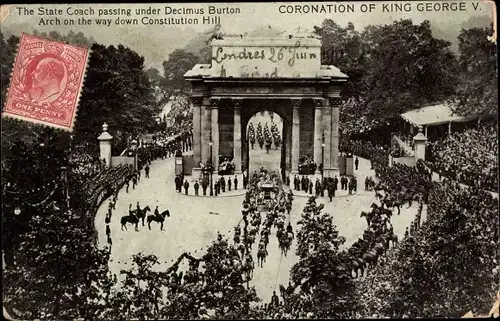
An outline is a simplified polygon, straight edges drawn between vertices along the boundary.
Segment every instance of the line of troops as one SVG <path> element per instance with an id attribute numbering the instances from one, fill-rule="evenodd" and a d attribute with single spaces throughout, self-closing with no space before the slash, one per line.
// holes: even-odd
<path id="1" fill-rule="evenodd" d="M 306 176 L 299 178 L 296 174 L 294 177 L 294 190 L 299 191 L 303 191 L 312 195 L 314 190 L 316 198 L 320 196 L 323 197 L 326 190 L 331 202 L 333 197 L 335 197 L 335 193 L 338 189 L 339 181 L 341 190 L 348 190 L 348 193 L 351 194 L 357 191 L 357 181 L 355 177 L 341 176 L 340 181 L 337 176 L 333 177 L 325 177 L 321 180 L 317 177 L 315 182 L 311 179 Z"/>
<path id="2" fill-rule="evenodd" d="M 222 193 L 226 192 L 226 189 L 230 192 L 234 185 L 234 190 L 238 190 L 238 186 L 239 182 L 237 176 L 234 176 L 234 178 L 221 176 L 218 180 L 216 180 L 213 187 L 214 191 L 214 197 Z M 174 180 L 177 191 L 181 193 L 183 188 L 185 195 L 189 195 L 190 183 L 185 179 L 183 174 L 177 174 Z M 201 182 L 201 187 L 203 192 L 203 196 L 207 196 L 207 190 L 209 187 L 209 182 L 203 179 Z M 200 187 L 200 183 L 197 181 L 195 181 L 194 186 L 194 195 L 199 197 Z M 243 177 L 243 188 L 246 188 L 247 179 L 245 175 Z"/>

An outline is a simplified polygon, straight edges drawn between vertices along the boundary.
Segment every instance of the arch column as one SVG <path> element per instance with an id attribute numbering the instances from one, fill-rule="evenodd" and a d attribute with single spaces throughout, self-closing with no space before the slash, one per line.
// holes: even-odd
<path id="1" fill-rule="evenodd" d="M 300 150 L 300 107 L 302 103 L 302 99 L 291 99 L 293 109 L 292 122 L 292 130 L 291 137 L 292 135 L 291 144 L 291 172 L 289 176 L 298 175 L 298 170 Z"/>
<path id="2" fill-rule="evenodd" d="M 327 129 L 325 132 L 325 154 L 327 154 L 328 145 L 330 149 L 328 153 L 329 157 L 329 163 L 328 167 L 325 167 L 325 176 L 330 176 L 332 177 L 340 175 L 339 166 L 339 109 L 341 102 L 340 97 L 333 97 L 329 98 L 325 98 L 324 103 L 326 105 L 330 105 L 331 118 L 330 125 L 324 129 L 329 128 L 329 134 Z M 330 143 L 327 142 L 328 138 L 330 139 Z M 329 121 L 325 119 L 325 122 Z"/>
<path id="3" fill-rule="evenodd" d="M 234 126 L 233 153 L 235 168 L 235 174 L 237 175 L 242 173 L 241 162 L 242 164 L 242 151 L 241 144 L 242 146 L 241 137 L 242 136 L 241 129 L 241 111 L 242 99 L 235 99 L 231 101 L 233 101 L 234 117 Z"/>
<path id="4" fill-rule="evenodd" d="M 201 112 L 202 98 L 193 98 L 191 99 L 193 106 L 193 138 L 192 136 L 193 144 L 193 162 L 192 177 L 200 177 L 201 173 L 200 163 L 201 161 Z"/>
<path id="5" fill-rule="evenodd" d="M 218 110 L 220 99 L 211 99 L 211 135 L 213 144 L 212 149 L 212 158 L 211 160 L 215 170 L 215 174 L 218 174 L 219 162 L 219 121 L 218 114 L 219 116 Z"/>
<path id="6" fill-rule="evenodd" d="M 211 99 L 205 97 L 202 102 L 201 115 L 201 161 L 205 166 L 210 157 L 210 145 L 209 145 L 211 137 L 212 132 L 211 115 Z"/>
<path id="7" fill-rule="evenodd" d="M 315 109 L 314 112 L 314 162 L 318 167 L 316 168 L 315 175 L 320 175 L 321 173 L 319 169 L 319 164 L 323 163 L 322 154 L 322 100 L 318 99 L 314 99 L 313 104 Z"/>
<path id="8" fill-rule="evenodd" d="M 325 97 L 322 101 L 323 107 L 323 111 L 322 118 L 324 130 L 325 141 L 324 160 L 324 170 L 331 168 L 331 145 L 332 143 L 331 138 L 331 134 L 332 112 L 329 99 Z"/>

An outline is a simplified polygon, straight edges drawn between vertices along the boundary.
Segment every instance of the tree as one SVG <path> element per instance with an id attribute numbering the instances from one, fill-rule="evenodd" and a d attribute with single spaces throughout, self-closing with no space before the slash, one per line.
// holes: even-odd
<path id="1" fill-rule="evenodd" d="M 348 108 L 341 107 L 341 128 L 345 133 L 365 131 L 378 127 L 390 125 L 401 113 L 423 105 L 442 102 L 453 95 L 458 81 L 457 75 L 458 67 L 456 59 L 450 49 L 450 43 L 433 37 L 430 23 L 425 21 L 418 25 L 413 24 L 411 20 L 399 20 L 390 25 L 367 26 L 362 33 L 355 30 L 351 22 L 344 28 L 327 18 L 320 27 L 315 27 L 315 34 L 321 37 L 323 43 L 322 52 L 322 64 L 334 64 L 349 76 L 349 82 L 343 87 L 342 96 L 344 102 L 348 102 Z"/>
<path id="2" fill-rule="evenodd" d="M 117 47 L 112 46 L 106 47 L 95 43 L 92 47 L 92 54 L 90 58 L 85 85 L 82 92 L 76 124 L 76 140 L 94 136 L 101 131 L 101 126 L 105 121 L 115 133 L 116 140 L 124 139 L 127 133 L 138 134 L 144 130 L 155 126 L 155 116 L 160 112 L 160 107 L 155 103 L 152 86 L 144 69 L 144 59 L 135 52 L 121 45 Z"/>
<path id="3" fill-rule="evenodd" d="M 310 197 L 301 217 L 303 218 L 297 223 L 302 226 L 297 235 L 297 254 L 300 260 L 291 268 L 291 277 L 295 285 L 299 288 L 299 293 L 293 294 L 292 299 L 302 304 L 302 308 L 307 312 L 312 312 L 315 318 L 345 318 L 352 317 L 355 310 L 355 289 L 349 270 L 347 269 L 345 253 L 339 251 L 339 247 L 345 242 L 345 238 L 340 236 L 331 216 L 322 212 L 324 205 L 317 205 L 314 197 Z"/>
<path id="4" fill-rule="evenodd" d="M 180 134 L 192 131 L 192 119 L 193 115 L 189 97 L 185 95 L 178 95 L 172 103 L 168 116 L 172 118 L 173 124 L 173 132 Z"/>
<path id="5" fill-rule="evenodd" d="M 183 91 L 187 89 L 187 83 L 184 79 L 184 75 L 187 71 L 191 69 L 198 63 L 200 63 L 200 57 L 193 53 L 186 51 L 182 49 L 175 49 L 169 56 L 168 60 L 163 62 L 164 74 L 166 81 L 166 86 L 173 90 L 179 90 Z"/>
<path id="6" fill-rule="evenodd" d="M 325 19 L 320 27 L 314 26 L 314 33 L 320 37 L 322 41 L 322 46 L 321 63 L 327 65 L 333 65 L 337 67 L 349 77 L 349 82 L 342 88 L 342 96 L 346 99 L 352 97 L 358 98 L 365 91 L 364 85 L 361 81 L 366 71 L 366 59 L 365 55 L 366 49 L 362 42 L 361 34 L 354 29 L 354 25 L 349 21 L 347 27 L 343 28 L 331 19 Z"/>
<path id="7" fill-rule="evenodd" d="M 242 263 L 237 250 L 234 246 L 230 246 L 226 240 L 218 239 L 209 246 L 206 253 L 199 260 L 187 253 L 182 254 L 175 263 L 165 271 L 156 272 L 152 269 L 159 263 L 155 255 L 145 256 L 140 254 L 133 257 L 134 267 L 129 271 L 122 271 L 126 276 L 121 288 L 113 292 L 110 298 L 108 307 L 102 317 L 107 318 L 192 319 L 207 318 L 243 319 L 252 314 L 251 303 L 258 301 L 255 289 L 246 287 L 248 280 L 243 277 L 244 273 Z M 183 279 L 178 267 L 184 259 L 188 259 L 190 267 L 188 271 L 183 271 Z"/>
<path id="8" fill-rule="evenodd" d="M 433 38 L 429 21 L 425 21 L 418 25 L 414 25 L 411 20 L 395 21 L 392 25 L 376 26 L 368 26 L 362 34 L 362 41 L 369 46 L 368 52 L 369 62 L 367 66 L 367 74 L 364 78 L 365 88 L 369 88 L 364 97 L 370 118 L 379 120 L 380 123 L 391 122 L 405 111 L 424 105 L 443 101 L 452 95 L 456 84 L 457 64 L 454 56 L 450 49 L 450 42 Z"/>
<path id="9" fill-rule="evenodd" d="M 13 67 L 15 56 L 16 50 L 19 42 L 19 38 L 13 35 L 7 39 L 4 38 L 4 34 L 0 31 L 0 68 L 1 66 L 0 75 L 1 97 L 1 101 L 4 102 L 6 97 L 7 90 L 9 85 L 11 73 Z M 2 103 L 2 110 L 4 106 Z"/>
<path id="10" fill-rule="evenodd" d="M 74 319 L 85 315 L 85 307 L 92 291 L 92 281 L 97 281 L 106 270 L 108 254 L 104 251 L 97 250 L 86 225 L 81 225 L 82 221 L 78 214 L 65 213 L 48 206 L 40 210 L 29 218 L 30 229 L 18 236 L 20 240 L 20 245 L 16 254 L 16 265 L 4 269 L 4 292 L 5 304 L 18 318 L 35 319 Z"/>
<path id="11" fill-rule="evenodd" d="M 369 315 L 375 313 L 379 315 L 401 317 L 405 314 L 410 317 L 459 317 L 472 310 L 475 315 L 488 313 L 498 287 L 499 272 L 497 259 L 498 225 L 498 201 L 487 192 L 473 188 L 463 189 L 455 183 L 434 183 L 429 193 L 429 201 L 427 211 L 427 220 L 416 234 L 404 239 L 388 258 L 385 264 L 376 268 L 371 276 L 362 280 L 359 291 L 361 300 Z"/>
<path id="12" fill-rule="evenodd" d="M 498 78 L 496 45 L 487 38 L 493 34 L 493 27 L 489 28 L 482 28 L 462 29 L 458 38 L 459 42 L 459 49 L 460 83 L 457 89 L 456 95 L 452 97 L 451 102 L 453 104 L 455 112 L 460 115 L 497 115 L 498 93 L 497 80 Z"/>

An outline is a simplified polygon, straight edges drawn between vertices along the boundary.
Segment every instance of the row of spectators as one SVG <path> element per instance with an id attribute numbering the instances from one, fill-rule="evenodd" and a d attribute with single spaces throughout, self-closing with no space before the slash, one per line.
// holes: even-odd
<path id="1" fill-rule="evenodd" d="M 496 128 L 490 124 L 486 124 L 477 128 L 470 129 L 457 133 L 453 133 L 429 145 L 428 148 L 431 148 L 430 157 L 427 163 L 435 172 L 439 173 L 443 176 L 456 180 L 466 185 L 475 186 L 492 191 L 498 191 L 498 141 Z"/>
<path id="2" fill-rule="evenodd" d="M 85 143 L 73 147 L 71 152 L 69 164 L 70 164 L 71 172 L 72 175 L 78 177 L 81 182 L 85 181 L 93 177 L 105 168 L 105 164 L 103 160 L 99 159 L 99 150 L 97 145 L 93 145 L 89 143 Z"/>

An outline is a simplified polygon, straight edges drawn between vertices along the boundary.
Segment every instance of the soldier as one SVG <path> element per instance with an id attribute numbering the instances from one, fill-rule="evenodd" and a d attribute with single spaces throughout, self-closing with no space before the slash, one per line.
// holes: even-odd
<path id="1" fill-rule="evenodd" d="M 236 175 L 234 178 L 234 185 L 236 191 L 238 187 L 238 180 Z"/>
<path id="2" fill-rule="evenodd" d="M 199 185 L 197 181 L 195 181 L 194 188 L 195 192 L 195 196 L 199 196 L 198 192 L 199 190 Z"/>
<path id="3" fill-rule="evenodd" d="M 133 187 L 134 190 L 135 188 L 135 187 L 137 184 L 137 177 L 135 174 L 132 179 Z"/>
<path id="4" fill-rule="evenodd" d="M 313 184 L 311 180 L 309 183 L 309 194 L 311 194 L 312 196 Z"/>
<path id="5" fill-rule="evenodd" d="M 232 183 L 231 178 L 228 178 L 227 182 L 228 190 L 228 191 L 232 191 L 231 190 Z"/>
<path id="6" fill-rule="evenodd" d="M 148 178 L 149 178 L 149 173 L 150 169 L 149 165 L 146 165 L 145 170 L 145 177 Z"/>
<path id="7" fill-rule="evenodd" d="M 158 205 L 156 205 L 156 207 L 154 211 L 154 215 L 157 216 L 159 216 L 160 213 L 159 212 Z"/>
<path id="8" fill-rule="evenodd" d="M 186 179 L 184 183 L 185 195 L 188 195 L 188 192 L 189 184 L 187 180 Z"/>
<path id="9" fill-rule="evenodd" d="M 220 186 L 222 190 L 222 192 L 225 192 L 225 186 L 226 186 L 224 177 L 222 176 L 220 180 Z"/>
<path id="10" fill-rule="evenodd" d="M 333 180 L 334 190 L 338 190 L 338 185 L 339 181 L 336 175 L 335 178 Z"/>
<path id="11" fill-rule="evenodd" d="M 206 193 L 208 185 L 205 179 L 203 180 L 202 181 L 202 186 L 203 192 L 203 196 L 206 196 Z"/>
<path id="12" fill-rule="evenodd" d="M 318 197 L 320 192 L 321 185 L 319 180 L 317 177 L 315 184 L 315 196 Z"/>
<path id="13" fill-rule="evenodd" d="M 220 195 L 219 182 L 220 181 L 216 181 L 214 185 L 215 195 L 216 197 L 219 193 Z"/>

